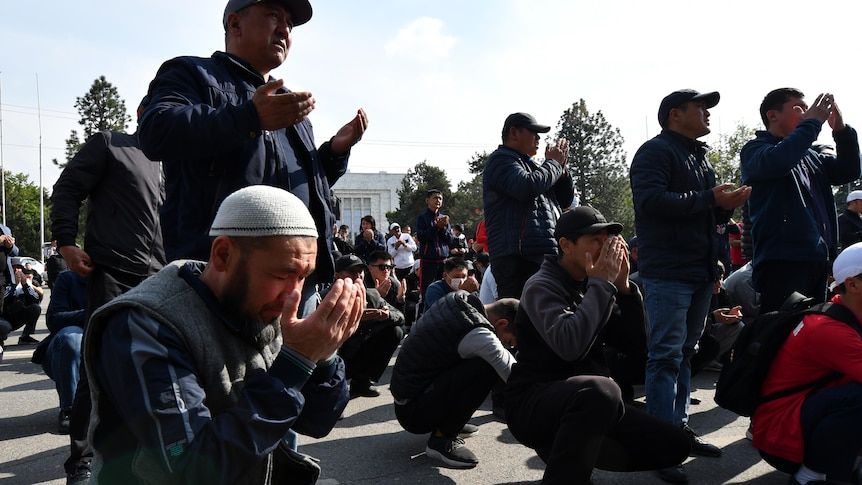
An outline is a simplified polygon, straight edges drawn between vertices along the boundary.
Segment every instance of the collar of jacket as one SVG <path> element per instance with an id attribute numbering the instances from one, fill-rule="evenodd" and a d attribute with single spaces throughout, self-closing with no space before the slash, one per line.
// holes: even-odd
<path id="1" fill-rule="evenodd" d="M 667 137 L 684 146 L 693 152 L 695 152 L 701 149 L 706 151 L 709 147 L 706 143 L 692 139 L 679 133 L 669 129 L 663 129 L 660 135 Z"/>
<path id="2" fill-rule="evenodd" d="M 237 55 L 221 51 L 218 51 L 213 54 L 212 58 L 224 58 L 224 61 L 232 64 L 242 71 L 244 75 L 252 77 L 255 79 L 254 86 L 261 86 L 273 78 L 267 75 L 268 79 L 264 79 L 259 72 L 255 71 L 249 63 Z M 287 89 L 282 87 L 277 92 L 289 92 Z"/>

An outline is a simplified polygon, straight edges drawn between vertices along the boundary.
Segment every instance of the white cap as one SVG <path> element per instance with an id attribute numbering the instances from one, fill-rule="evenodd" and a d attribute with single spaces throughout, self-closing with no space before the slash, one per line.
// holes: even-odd
<path id="1" fill-rule="evenodd" d="M 862 274 L 862 242 L 852 245 L 841 252 L 833 263 L 833 271 L 834 281 L 830 286 L 830 290 L 834 290 L 839 285 L 843 283 L 846 278 L 856 276 Z"/>
<path id="2" fill-rule="evenodd" d="M 291 193 L 279 188 L 263 185 L 256 185 L 243 188 L 229 195 L 220 205 L 209 232 L 209 236 L 259 237 L 280 235 L 287 236 L 305 236 L 318 237 L 318 232 L 314 221 L 306 205 L 297 197 Z"/>
<path id="3" fill-rule="evenodd" d="M 846 199 L 846 203 L 848 203 L 855 200 L 862 200 L 862 190 L 855 190 L 853 191 L 852 191 L 848 194 Z"/>
<path id="4" fill-rule="evenodd" d="M 400 225 L 398 223 L 392 222 L 394 223 L 390 224 L 389 229 L 390 231 L 397 227 L 400 228 Z"/>

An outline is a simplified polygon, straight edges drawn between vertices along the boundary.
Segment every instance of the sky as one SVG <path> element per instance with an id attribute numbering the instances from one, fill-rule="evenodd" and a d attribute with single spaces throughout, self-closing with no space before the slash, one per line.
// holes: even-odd
<path id="1" fill-rule="evenodd" d="M 679 88 L 721 92 L 721 102 L 711 110 L 711 134 L 701 140 L 714 143 L 740 123 L 761 129 L 758 107 L 764 95 L 774 88 L 792 86 L 804 91 L 810 104 L 819 92 L 832 92 L 849 125 L 862 118 L 858 60 L 860 40 L 857 9 L 852 1 L 726 1 L 438 0 L 313 0 L 314 18 L 293 31 L 293 44 L 285 63 L 271 73 L 291 89 L 312 91 L 317 108 L 310 114 L 318 144 L 327 140 L 362 107 L 371 120 L 363 140 L 353 149 L 348 168 L 355 173 L 403 173 L 423 161 L 445 170 L 453 185 L 470 178 L 466 162 L 476 153 L 493 151 L 499 143 L 503 121 L 510 112 L 526 111 L 555 130 L 564 111 L 583 98 L 590 113 L 601 111 L 608 123 L 620 130 L 629 162 L 640 144 L 660 132 L 656 115 L 661 98 Z M 11 173 L 24 173 L 50 191 L 60 172 L 51 159 L 65 160 L 65 141 L 73 129 L 80 129 L 75 103 L 101 74 L 118 89 L 132 118 L 128 131 L 135 131 L 135 110 L 162 61 L 181 55 L 208 56 L 224 47 L 222 16 L 225 2 L 209 0 L 159 0 L 116 2 L 97 0 L 22 2 L 0 0 L 0 118 L 2 166 Z M 832 134 L 826 125 L 820 140 L 829 143 Z"/>

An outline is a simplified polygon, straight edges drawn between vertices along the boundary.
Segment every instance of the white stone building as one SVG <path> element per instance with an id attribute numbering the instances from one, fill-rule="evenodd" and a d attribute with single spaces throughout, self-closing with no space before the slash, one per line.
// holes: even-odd
<path id="1" fill-rule="evenodd" d="M 397 192 L 406 174 L 393 174 L 385 172 L 373 173 L 354 173 L 349 171 L 340 178 L 332 188 L 332 192 L 337 199 L 335 218 L 338 225 L 346 224 L 350 227 L 351 237 L 355 237 L 362 217 L 369 214 L 373 216 L 378 230 L 388 237 L 388 228 L 390 223 L 385 216 L 386 212 L 396 210 L 399 206 L 399 200 Z M 400 225 L 405 223 L 399 220 Z"/>

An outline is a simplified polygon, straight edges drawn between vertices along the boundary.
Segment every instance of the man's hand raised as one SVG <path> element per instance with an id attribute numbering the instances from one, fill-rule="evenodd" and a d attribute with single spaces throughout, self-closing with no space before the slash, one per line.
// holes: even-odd
<path id="1" fill-rule="evenodd" d="M 750 196 L 751 188 L 747 186 L 742 186 L 737 189 L 733 190 L 733 184 L 725 183 L 727 184 L 721 184 L 713 188 L 712 190 L 714 194 L 715 205 L 726 210 L 732 210 L 744 204 Z"/>
<path id="2" fill-rule="evenodd" d="M 292 126 L 304 120 L 314 109 L 315 101 L 310 92 L 295 92 L 279 94 L 274 93 L 283 86 L 283 80 L 276 80 L 266 83 L 257 89 L 252 99 L 258 114 L 261 128 L 265 130 L 276 130 Z"/>
<path id="3" fill-rule="evenodd" d="M 333 152 L 337 155 L 344 155 L 353 146 L 360 141 L 368 125 L 368 118 L 364 110 L 360 108 L 357 112 L 356 116 L 349 122 L 342 127 L 331 140 L 331 147 Z"/>
<path id="4" fill-rule="evenodd" d="M 337 279 L 324 299 L 310 316 L 301 320 L 296 317 L 301 296 L 300 290 L 294 290 L 285 302 L 281 323 L 283 345 L 296 351 L 310 360 L 316 362 L 329 358 L 357 329 L 366 305 L 365 288 L 361 280 Z"/>

